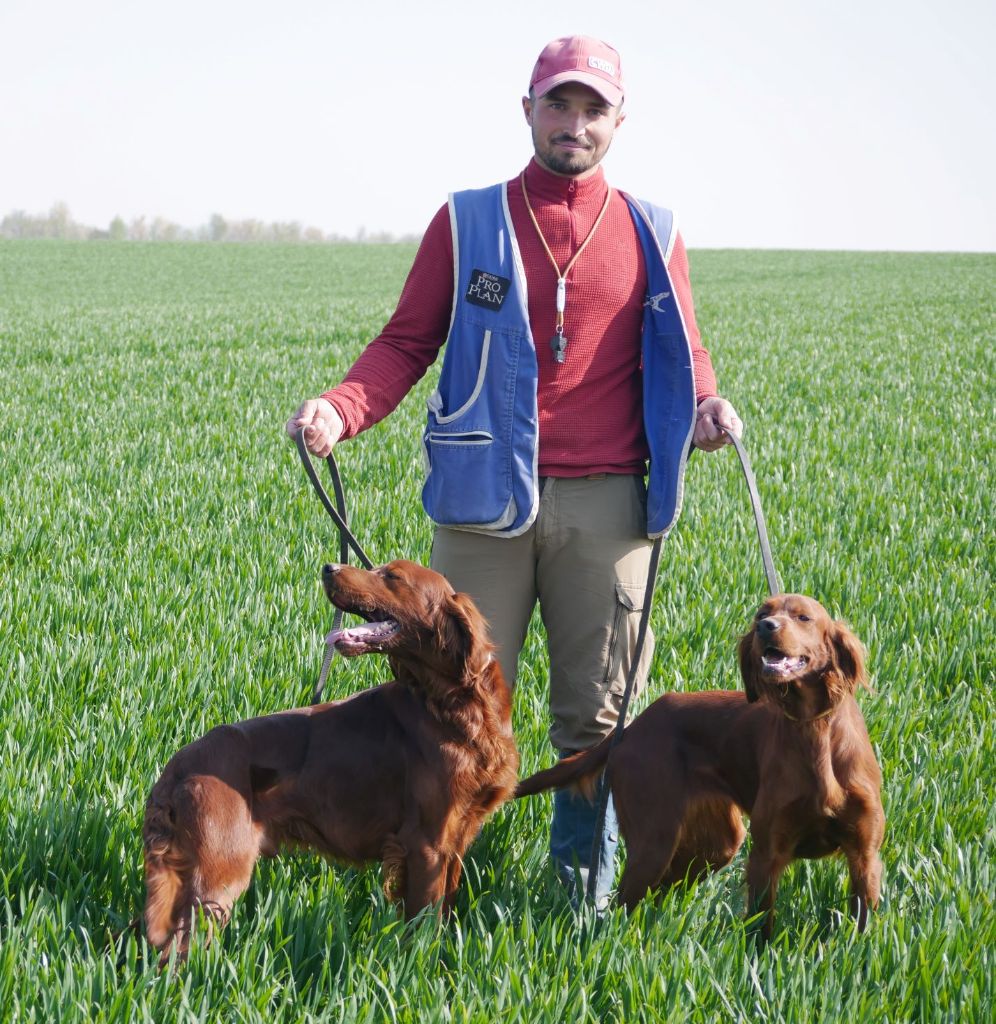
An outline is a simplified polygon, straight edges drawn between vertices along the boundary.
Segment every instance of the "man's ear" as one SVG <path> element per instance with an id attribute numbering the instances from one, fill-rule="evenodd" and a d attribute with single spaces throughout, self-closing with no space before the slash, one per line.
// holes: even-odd
<path id="1" fill-rule="evenodd" d="M 522 96 L 522 106 L 526 121 L 531 127 L 532 121 L 533 104 L 529 96 Z"/>

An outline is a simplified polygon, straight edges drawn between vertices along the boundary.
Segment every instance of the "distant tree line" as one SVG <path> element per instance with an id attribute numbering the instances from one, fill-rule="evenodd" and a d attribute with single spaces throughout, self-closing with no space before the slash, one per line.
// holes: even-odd
<path id="1" fill-rule="evenodd" d="M 300 243 L 304 244 L 417 242 L 421 236 L 414 234 L 396 235 L 390 232 L 368 232 L 362 227 L 352 236 L 325 232 L 295 221 L 266 223 L 255 219 L 229 220 L 219 214 L 213 214 L 207 224 L 196 228 L 184 227 L 159 216 L 150 220 L 143 216 L 127 221 L 118 216 L 104 229 L 82 224 L 73 219 L 66 203 L 60 202 L 53 205 L 47 215 L 33 215 L 17 209 L 9 213 L 0 221 L 0 239 L 54 239 L 170 242 L 176 241 L 234 242 L 243 243 Z"/>

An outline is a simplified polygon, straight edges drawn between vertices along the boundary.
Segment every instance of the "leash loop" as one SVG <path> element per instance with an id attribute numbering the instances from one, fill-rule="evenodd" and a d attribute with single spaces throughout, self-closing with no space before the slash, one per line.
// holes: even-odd
<path id="1" fill-rule="evenodd" d="M 348 527 L 348 516 L 343 486 L 337 463 L 331 452 L 326 459 L 336 500 L 334 505 L 321 483 L 304 439 L 304 427 L 295 434 L 295 440 L 302 463 L 309 478 L 321 502 L 338 528 L 340 540 L 339 564 L 347 564 L 349 560 L 349 548 L 352 547 L 363 566 L 369 570 L 374 565 Z M 331 637 L 340 628 L 343 616 L 342 609 L 336 609 L 333 619 L 332 628 L 326 639 L 326 650 L 319 676 L 312 695 L 311 704 L 318 704 L 321 700 L 335 650 Z"/>
<path id="2" fill-rule="evenodd" d="M 348 561 L 347 543 L 353 549 L 363 566 L 368 569 L 373 567 L 373 563 L 348 527 L 345 498 L 337 463 L 331 452 L 325 460 L 329 468 L 338 508 L 332 502 L 320 481 L 304 439 L 304 428 L 302 427 L 295 436 L 297 448 L 306 472 L 320 500 L 339 530 L 342 541 L 342 556 L 340 560 L 343 564 Z"/>

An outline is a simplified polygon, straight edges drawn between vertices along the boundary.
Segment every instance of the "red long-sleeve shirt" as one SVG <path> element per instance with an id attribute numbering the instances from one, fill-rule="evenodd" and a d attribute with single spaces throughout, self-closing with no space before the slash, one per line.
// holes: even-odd
<path id="1" fill-rule="evenodd" d="M 519 177 L 508 182 L 508 203 L 527 283 L 528 315 L 538 357 L 539 473 L 545 476 L 581 476 L 599 472 L 642 473 L 648 453 L 642 422 L 641 329 L 647 284 L 644 258 L 628 206 L 619 191 L 613 191 L 603 220 L 566 279 L 564 332 L 568 340 L 565 362 L 556 363 L 548 343 L 556 327 L 556 273 L 530 218 Z M 436 358 L 448 334 L 453 301 L 454 257 L 448 207 L 439 209 L 426 231 L 393 316 L 379 336 L 368 345 L 339 386 L 324 394 L 344 418 L 344 438 L 353 436 L 390 414 Z M 550 251 L 563 269 L 590 232 L 602 208 L 609 188 L 601 168 L 587 179 L 562 178 L 547 171 L 533 159 L 524 171 L 529 201 Z M 686 251 L 678 234 L 668 266 L 691 345 L 698 400 L 717 394 L 710 356 L 701 344 L 693 307 Z"/>

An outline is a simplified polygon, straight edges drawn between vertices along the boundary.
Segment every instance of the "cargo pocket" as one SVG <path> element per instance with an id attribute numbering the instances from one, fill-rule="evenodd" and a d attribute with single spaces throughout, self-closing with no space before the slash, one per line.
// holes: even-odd
<path id="1" fill-rule="evenodd" d="M 615 585 L 615 609 L 609 643 L 603 687 L 607 699 L 617 706 L 624 692 L 636 645 L 647 583 L 629 584 L 617 581 Z M 648 626 L 640 662 L 641 669 L 637 676 L 632 696 L 633 700 L 643 691 L 654 648 L 654 637 Z"/>

